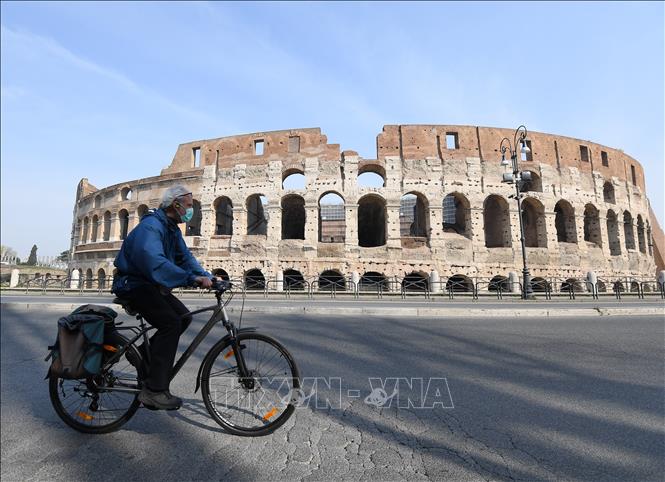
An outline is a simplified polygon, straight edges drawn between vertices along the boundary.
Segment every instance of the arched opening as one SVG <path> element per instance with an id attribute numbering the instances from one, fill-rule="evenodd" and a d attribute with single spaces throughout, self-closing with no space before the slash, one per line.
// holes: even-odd
<path id="1" fill-rule="evenodd" d="M 522 181 L 520 190 L 523 192 L 543 192 L 542 181 L 539 175 L 533 171 L 524 171 L 530 173 L 531 179 L 527 181 L 526 179 Z"/>
<path id="2" fill-rule="evenodd" d="M 119 224 L 120 222 L 119 231 L 119 236 L 121 240 L 126 239 L 128 233 L 129 221 L 129 214 L 127 210 L 121 209 L 118 214 Z"/>
<path id="3" fill-rule="evenodd" d="M 148 206 L 144 204 L 142 204 L 137 207 L 137 216 L 140 222 L 140 220 L 146 215 L 149 210 Z"/>
<path id="4" fill-rule="evenodd" d="M 577 235 L 574 209 L 567 200 L 561 200 L 556 203 L 554 210 L 555 216 L 555 226 L 557 234 L 557 241 L 561 243 L 577 243 Z"/>
<path id="5" fill-rule="evenodd" d="M 503 292 L 510 291 L 510 287 L 509 278 L 501 275 L 497 275 L 492 278 L 488 284 L 488 291 L 497 291 L 501 290 Z"/>
<path id="6" fill-rule="evenodd" d="M 106 275 L 104 269 L 100 268 L 97 273 L 98 288 L 101 289 L 105 289 L 106 287 Z"/>
<path id="7" fill-rule="evenodd" d="M 300 195 L 287 195 L 281 199 L 282 217 L 282 239 L 305 239 L 305 224 L 306 220 L 305 201 Z"/>
<path id="8" fill-rule="evenodd" d="M 618 220 L 616 215 L 613 210 L 608 210 L 606 218 L 607 231 L 608 235 L 608 241 L 611 255 L 616 256 L 621 255 L 621 247 L 619 239 L 619 233 Z"/>
<path id="9" fill-rule="evenodd" d="M 382 273 L 374 272 L 366 272 L 360 278 L 358 286 L 359 290 L 364 291 L 386 291 L 389 289 L 388 282 L 386 278 Z"/>
<path id="10" fill-rule="evenodd" d="M 503 197 L 496 195 L 490 195 L 485 199 L 483 210 L 483 215 L 485 239 L 485 244 L 487 248 L 502 247 L 509 247 L 512 245 L 511 236 L 511 229 L 509 209 L 507 201 Z"/>
<path id="11" fill-rule="evenodd" d="M 371 194 L 362 197 L 358 202 L 358 244 L 362 247 L 374 247 L 386 245 L 386 201 L 378 195 Z"/>
<path id="12" fill-rule="evenodd" d="M 605 283 L 602 281 L 598 280 L 596 283 L 596 286 L 597 292 L 603 292 L 603 293 L 607 292 L 607 288 Z"/>
<path id="13" fill-rule="evenodd" d="M 94 199 L 94 209 L 99 208 L 101 207 L 102 199 L 101 195 L 97 195 Z"/>
<path id="14" fill-rule="evenodd" d="M 530 281 L 531 287 L 533 292 L 544 292 L 551 291 L 551 284 L 542 277 L 533 277 Z"/>
<path id="15" fill-rule="evenodd" d="M 110 239 L 111 223 L 111 215 L 110 211 L 106 211 L 104 214 L 103 219 L 103 240 L 105 241 L 109 241 Z"/>
<path id="16" fill-rule="evenodd" d="M 200 201 L 193 199 L 193 215 L 190 221 L 186 222 L 186 227 L 185 236 L 201 236 L 201 229 L 202 215 Z"/>
<path id="17" fill-rule="evenodd" d="M 446 283 L 446 290 L 454 292 L 473 292 L 473 284 L 472 280 L 468 277 L 464 275 L 460 274 L 456 274 L 450 277 L 449 277 Z"/>
<path id="18" fill-rule="evenodd" d="M 602 238 L 600 224 L 599 211 L 594 205 L 589 203 L 585 206 L 584 217 L 584 241 L 592 243 L 601 246 L 602 244 Z"/>
<path id="19" fill-rule="evenodd" d="M 232 235 L 233 231 L 233 206 L 231 201 L 227 196 L 223 196 L 216 199 L 213 204 L 215 211 L 215 235 Z"/>
<path id="20" fill-rule="evenodd" d="M 628 251 L 630 249 L 635 250 L 635 243 L 633 225 L 632 216 L 629 211 L 624 211 L 623 218 L 624 236 L 625 242 L 625 246 Z"/>
<path id="21" fill-rule="evenodd" d="M 283 273 L 284 288 L 292 291 L 295 290 L 305 290 L 305 283 L 303 275 L 299 271 L 292 269 L 286 269 Z"/>
<path id="22" fill-rule="evenodd" d="M 428 276 L 424 273 L 420 272 L 411 272 L 404 277 L 402 281 L 402 290 L 409 292 L 424 292 L 429 291 L 429 280 Z"/>
<path id="23" fill-rule="evenodd" d="M 641 215 L 637 215 L 637 232 L 639 252 L 646 253 L 645 232 L 643 219 Z"/>
<path id="24" fill-rule="evenodd" d="M 345 234 L 346 230 L 345 219 L 345 209 L 344 200 L 341 196 L 334 192 L 330 192 L 321 196 L 319 200 L 319 242 L 326 243 L 341 243 L 345 242 Z"/>
<path id="25" fill-rule="evenodd" d="M 400 209 L 399 213 L 400 223 L 400 234 L 402 247 L 412 248 L 416 248 L 427 244 L 429 233 L 429 209 L 428 202 L 423 194 L 411 192 L 402 196 L 400 200 Z"/>
<path id="26" fill-rule="evenodd" d="M 87 289 L 91 289 L 93 284 L 93 274 L 92 269 L 88 268 L 86 271 L 85 286 Z"/>
<path id="27" fill-rule="evenodd" d="M 444 232 L 451 232 L 459 234 L 470 239 L 472 238 L 470 203 L 466 197 L 459 193 L 451 193 L 446 196 L 443 201 L 443 228 Z"/>
<path id="28" fill-rule="evenodd" d="M 630 291 L 633 292 L 639 292 L 639 283 L 636 281 L 631 281 L 630 286 Z"/>
<path id="29" fill-rule="evenodd" d="M 244 284 L 246 290 L 265 290 L 265 278 L 261 270 L 257 269 L 251 269 L 245 273 L 244 278 Z"/>
<path id="30" fill-rule="evenodd" d="M 522 215 L 524 230 L 525 243 L 527 247 L 547 247 L 547 242 L 546 223 L 543 205 L 537 200 L 533 198 L 526 198 L 522 203 Z"/>
<path id="31" fill-rule="evenodd" d="M 574 278 L 569 278 L 561 284 L 561 292 L 569 293 L 570 291 L 577 292 L 584 292 L 584 287 L 583 283 L 578 280 Z"/>
<path id="32" fill-rule="evenodd" d="M 369 165 L 364 165 L 359 168 L 357 179 L 357 185 L 360 187 L 371 187 L 369 188 L 385 187 L 385 179 L 386 177 L 385 170 L 382 166 L 374 164 L 367 164 Z"/>
<path id="33" fill-rule="evenodd" d="M 89 226 L 90 222 L 88 217 L 86 215 L 83 220 L 83 224 L 82 243 L 87 243 L 89 239 Z"/>
<path id="34" fill-rule="evenodd" d="M 615 281 L 613 284 L 613 292 L 624 292 L 625 290 L 623 283 L 619 281 Z"/>
<path id="35" fill-rule="evenodd" d="M 127 187 L 123 187 L 121 191 L 121 200 L 126 201 L 131 200 L 132 198 L 132 192 L 131 188 Z"/>
<path id="36" fill-rule="evenodd" d="M 346 289 L 346 285 L 344 276 L 339 272 L 335 270 L 326 270 L 319 275 L 318 283 L 319 285 L 319 290 L 324 291 L 332 291 L 333 289 L 336 291 L 343 291 Z"/>
<path id="37" fill-rule="evenodd" d="M 268 220 L 264 208 L 268 203 L 268 199 L 264 196 L 260 194 L 254 194 L 247 198 L 246 204 L 247 214 L 247 235 L 267 235 L 267 228 Z"/>
<path id="38" fill-rule="evenodd" d="M 94 215 L 92 219 L 92 227 L 91 242 L 97 242 L 99 223 L 99 219 L 97 215 Z"/>
<path id="39" fill-rule="evenodd" d="M 603 196 L 604 202 L 614 204 L 615 202 L 615 194 L 613 185 L 610 181 L 606 181 L 603 186 Z"/>
<path id="40" fill-rule="evenodd" d="M 212 274 L 217 278 L 225 281 L 229 281 L 230 278 L 228 274 L 225 270 L 220 268 L 217 268 L 212 270 Z"/>
<path id="41" fill-rule="evenodd" d="M 283 172 L 282 185 L 283 190 L 304 190 L 306 187 L 306 179 L 303 172 L 300 170 L 295 169 L 291 169 Z"/>

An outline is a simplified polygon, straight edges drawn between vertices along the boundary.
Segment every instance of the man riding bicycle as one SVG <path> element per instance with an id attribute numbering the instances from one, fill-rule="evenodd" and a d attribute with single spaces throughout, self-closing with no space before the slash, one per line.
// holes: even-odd
<path id="1" fill-rule="evenodd" d="M 114 263 L 117 269 L 112 290 L 117 296 L 130 300 L 131 305 L 149 323 L 158 330 L 150 339 L 150 363 L 148 376 L 138 398 L 145 405 L 155 409 L 176 410 L 182 405 L 182 400 L 170 393 L 169 388 L 172 370 L 180 336 L 190 324 L 191 316 L 181 317 L 189 311 L 181 301 L 171 294 L 171 290 L 176 287 L 197 285 L 203 288 L 210 288 L 212 275 L 203 269 L 187 248 L 177 223 L 188 222 L 193 216 L 193 194 L 183 186 L 178 185 L 165 190 L 159 209 L 149 211 L 125 239 Z M 145 346 L 139 347 L 145 355 Z"/>

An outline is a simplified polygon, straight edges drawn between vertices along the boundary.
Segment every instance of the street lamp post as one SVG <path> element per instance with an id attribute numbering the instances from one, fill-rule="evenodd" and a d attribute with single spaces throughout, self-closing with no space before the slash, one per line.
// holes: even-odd
<path id="1" fill-rule="evenodd" d="M 515 197 L 517 202 L 520 231 L 520 238 L 523 263 L 523 280 L 522 299 L 535 299 L 530 280 L 530 274 L 527 266 L 527 262 L 524 229 L 524 223 L 522 213 L 521 190 L 523 183 L 531 180 L 531 172 L 520 172 L 519 168 L 517 155 L 518 143 L 521 144 L 520 153 L 525 154 L 530 152 L 527 142 L 527 130 L 525 126 L 521 125 L 515 131 L 512 143 L 509 138 L 505 137 L 501 140 L 500 149 L 502 156 L 501 165 L 505 167 L 512 166 L 512 173 L 503 173 L 503 182 L 515 185 L 516 192 Z M 510 161 L 506 158 L 506 153 L 509 153 Z"/>

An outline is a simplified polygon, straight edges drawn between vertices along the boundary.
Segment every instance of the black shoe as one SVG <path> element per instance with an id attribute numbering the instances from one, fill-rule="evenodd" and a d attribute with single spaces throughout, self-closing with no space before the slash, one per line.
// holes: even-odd
<path id="1" fill-rule="evenodd" d="M 147 388 L 143 388 L 138 396 L 139 401 L 148 408 L 155 410 L 178 410 L 182 405 L 182 399 L 175 396 L 170 393 L 169 390 L 159 391 L 152 391 Z"/>

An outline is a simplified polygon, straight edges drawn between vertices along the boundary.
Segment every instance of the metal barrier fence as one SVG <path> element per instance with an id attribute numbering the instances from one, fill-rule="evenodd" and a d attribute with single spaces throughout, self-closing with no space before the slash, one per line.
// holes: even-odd
<path id="1" fill-rule="evenodd" d="M 426 277 L 382 278 L 353 280 L 349 277 L 329 278 L 313 278 L 267 279 L 260 277 L 228 280 L 244 295 L 260 293 L 264 298 L 281 295 L 288 299 L 295 295 L 302 295 L 310 299 L 320 295 L 328 295 L 332 300 L 342 295 L 356 299 L 371 296 L 381 299 L 387 296 L 405 298 L 421 297 L 428 300 L 444 297 L 452 300 L 458 297 L 467 297 L 477 301 L 482 296 L 491 296 L 502 301 L 506 296 L 515 297 L 522 296 L 523 284 L 517 280 L 512 282 L 507 278 L 473 278 L 454 276 L 432 281 Z M 665 300 L 665 284 L 655 279 L 627 277 L 611 278 L 598 278 L 594 284 L 585 278 L 551 278 L 533 277 L 530 285 L 535 296 L 550 300 L 554 297 L 566 297 L 572 301 L 580 297 L 590 297 L 598 301 L 601 297 L 612 297 L 618 300 L 628 297 L 643 299 L 655 296 Z M 67 293 L 110 293 L 113 280 L 112 275 L 101 278 L 33 278 L 21 280 L 17 287 L 26 293 L 37 292 L 44 294 L 48 292 Z M 194 288 L 178 288 L 175 293 L 205 295 L 205 291 Z"/>

